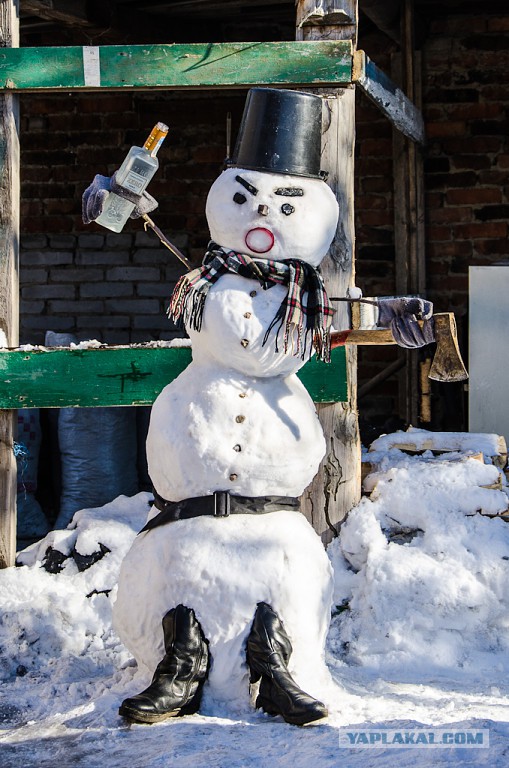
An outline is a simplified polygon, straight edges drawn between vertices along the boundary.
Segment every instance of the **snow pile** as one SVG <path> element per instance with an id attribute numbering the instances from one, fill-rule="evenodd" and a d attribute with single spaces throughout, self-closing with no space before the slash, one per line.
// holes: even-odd
<path id="1" fill-rule="evenodd" d="M 483 487 L 500 484 L 498 468 L 470 459 L 460 444 L 457 454 L 410 456 L 393 448 L 368 455 L 377 468 L 367 485 L 371 492 L 350 514 L 337 541 L 328 550 L 335 572 L 335 607 L 328 640 L 327 659 L 336 683 L 328 723 L 299 730 L 253 709 L 239 716 L 222 709 L 149 726 L 127 726 L 118 715 L 118 706 L 125 697 L 141 690 L 148 682 L 112 628 L 112 613 L 120 564 L 149 513 L 149 494 L 121 497 L 105 507 L 78 512 L 67 530 L 53 532 L 18 556 L 23 566 L 0 572 L 0 673 L 0 768 L 21 765 L 32 767 L 124 768 L 127 764 L 152 768 L 169 765 L 177 754 L 181 768 L 203 765 L 268 768 L 274 764 L 303 768 L 313 763 L 328 768 L 342 763 L 352 768 L 372 765 L 423 768 L 440 756 L 440 765 L 505 765 L 504 749 L 509 733 L 509 695 L 507 651 L 509 644 L 509 600 L 506 587 L 509 572 L 509 525 L 499 518 L 479 515 L 478 509 L 495 516 L 508 507 L 506 491 Z M 427 750 L 375 751 L 338 749 L 338 728 L 367 722 L 393 728 L 412 728 L 424 724 L 490 728 L 491 748 L 471 753 L 476 763 L 469 763 L 464 750 Z"/>
<path id="2" fill-rule="evenodd" d="M 421 456 L 410 456 L 394 448 L 380 458 L 378 470 L 366 478 L 365 487 L 373 493 L 350 512 L 339 539 L 328 549 L 336 571 L 336 602 L 342 609 L 333 622 L 331 641 L 334 652 L 348 664 L 358 664 L 380 670 L 402 679 L 446 671 L 453 674 L 461 670 L 480 676 L 509 670 L 509 598 L 506 587 L 509 576 L 509 526 L 500 518 L 491 519 L 480 514 L 496 516 L 508 509 L 506 490 L 495 490 L 502 481 L 498 468 L 457 454 L 435 458 L 430 451 Z M 389 435 L 384 444 L 393 444 Z"/>
<path id="3" fill-rule="evenodd" d="M 406 446 L 417 451 L 424 451 L 428 450 L 441 451 L 481 452 L 487 457 L 506 452 L 505 439 L 499 435 L 486 433 L 442 432 L 433 432 L 423 429 L 415 428 L 410 426 L 406 431 L 399 431 L 381 436 L 371 444 L 369 453 L 380 451 L 386 451 L 396 446 L 402 449 Z"/>
<path id="4" fill-rule="evenodd" d="M 16 685 L 20 694 L 25 687 L 19 678 L 38 680 L 62 679 L 67 684 L 80 682 L 80 673 L 73 682 L 73 669 L 77 666 L 84 671 L 107 663 L 109 673 L 131 661 L 111 629 L 111 609 L 121 562 L 147 515 L 149 494 L 144 493 L 131 498 L 121 497 L 101 508 L 79 511 L 67 529 L 52 531 L 41 541 L 21 552 L 18 557 L 19 567 L 0 571 L 0 603 L 3 607 L 0 635 L 0 667 L 2 678 Z"/>

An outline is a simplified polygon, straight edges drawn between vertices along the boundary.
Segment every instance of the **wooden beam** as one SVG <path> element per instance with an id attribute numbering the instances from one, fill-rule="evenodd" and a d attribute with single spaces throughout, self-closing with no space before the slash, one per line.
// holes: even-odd
<path id="1" fill-rule="evenodd" d="M 87 14 L 86 3 L 84 0 L 23 0 L 22 10 L 24 15 L 31 14 L 47 20 L 62 22 L 66 24 L 81 26 L 92 26 Z"/>
<path id="2" fill-rule="evenodd" d="M 426 296 L 426 268 L 424 223 L 425 215 L 423 162 L 420 145 L 408 140 L 398 129 L 393 134 L 394 222 L 396 286 L 396 294 Z M 394 55 L 392 59 L 392 75 L 394 80 L 420 108 L 421 102 L 421 64 L 420 53 L 415 51 L 413 41 L 413 5 L 411 0 L 404 0 L 402 28 L 403 51 L 401 55 Z M 400 377 L 400 400 L 399 409 L 401 418 L 408 424 L 418 425 L 420 417 L 420 384 L 419 355 L 414 351 L 401 351 L 400 355 L 406 359 L 406 366 Z"/>
<path id="3" fill-rule="evenodd" d="M 19 287 L 18 282 L 19 266 L 19 168 L 18 107 L 17 98 L 11 94 L 0 94 L 0 325 L 0 335 L 4 344 L 16 345 L 18 341 L 19 315 Z M 14 440 L 16 425 L 16 411 L 0 410 L 0 568 L 14 565 L 16 540 L 16 501 L 17 489 L 16 460 L 14 454 Z M 19 44 L 19 9 L 17 0 L 0 0 L 0 43 L 2 52 Z"/>
<path id="4" fill-rule="evenodd" d="M 0 350 L 0 408 L 46 408 L 151 405 L 163 388 L 186 368 L 191 359 L 191 347 L 157 346 L 149 345 L 90 348 L 45 348 Z M 314 401 L 324 403 L 343 401 L 348 398 L 344 347 L 333 350 L 331 363 L 327 365 L 313 358 L 299 371 L 299 376 Z"/>
<path id="5" fill-rule="evenodd" d="M 356 396 L 357 357 L 355 349 L 349 347 L 346 352 L 346 361 L 349 390 L 348 400 L 339 404 L 318 405 L 317 409 L 326 440 L 327 450 L 317 475 L 301 499 L 301 509 L 326 545 L 337 535 L 340 524 L 350 509 L 361 499 L 361 461 Z M 340 214 L 336 235 L 328 256 L 322 263 L 321 270 L 330 296 L 346 296 L 350 287 L 354 285 L 354 156 L 355 134 L 355 88 L 348 87 L 314 91 L 325 97 L 322 151 L 322 167 L 329 172 L 328 182 L 337 196 Z M 338 26 L 299 26 L 307 6 L 301 0 L 297 0 L 297 36 L 315 40 L 339 39 L 355 42 L 357 34 L 357 6 L 355 0 L 349 0 L 351 23 Z M 337 302 L 338 308 L 333 321 L 336 329 L 352 327 L 346 302 Z"/>
<path id="6" fill-rule="evenodd" d="M 237 87 L 259 85 L 283 86 L 334 85 L 350 83 L 352 71 L 351 44 L 347 41 L 324 41 L 320 44 L 303 42 L 267 43 L 229 43 L 64 47 L 55 47 L 4 49 L 0 50 L 0 89 L 23 92 L 84 90 L 145 89 L 163 88 L 167 89 L 215 87 Z"/>
<path id="7" fill-rule="evenodd" d="M 364 51 L 359 50 L 354 54 L 353 80 L 361 89 L 366 96 L 375 104 L 398 130 L 413 141 L 421 145 L 425 144 L 425 134 L 424 121 L 421 113 L 400 88 L 371 61 Z"/>

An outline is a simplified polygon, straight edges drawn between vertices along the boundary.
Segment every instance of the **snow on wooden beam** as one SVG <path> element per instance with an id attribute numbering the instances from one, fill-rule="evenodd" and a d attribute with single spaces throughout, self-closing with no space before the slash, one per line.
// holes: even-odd
<path id="1" fill-rule="evenodd" d="M 360 50 L 354 54 L 353 80 L 361 89 L 370 100 L 374 102 L 395 127 L 402 133 L 416 143 L 423 145 L 426 141 L 424 123 L 421 113 L 396 84 L 377 67 L 369 58 L 364 51 Z"/>
<path id="2" fill-rule="evenodd" d="M 0 409 L 81 407 L 151 405 L 163 388 L 186 368 L 191 359 L 191 347 L 174 346 L 133 345 L 92 348 L 43 348 L 0 350 Z M 333 350 L 331 364 L 326 364 L 314 358 L 301 369 L 299 377 L 315 402 L 342 402 L 347 400 L 345 349 L 341 347 Z"/>
<path id="3" fill-rule="evenodd" d="M 151 89 L 155 88 L 176 89 L 235 87 L 259 85 L 284 86 L 315 86 L 350 84 L 352 77 L 352 49 L 350 41 L 333 40 L 320 42 L 232 43 L 134 45 L 120 46 L 48 47 L 11 49 L 5 48 L 0 50 L 0 90 L 31 92 L 40 91 L 115 89 Z"/>

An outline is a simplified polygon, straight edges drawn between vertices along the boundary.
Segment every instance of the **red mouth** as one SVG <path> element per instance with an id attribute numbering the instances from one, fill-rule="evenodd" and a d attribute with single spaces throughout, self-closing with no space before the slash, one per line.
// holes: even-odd
<path id="1" fill-rule="evenodd" d="M 274 244 L 274 236 L 271 231 L 265 228 L 258 227 L 249 230 L 245 237 L 245 242 L 247 246 L 252 252 L 259 253 L 265 253 L 271 250 Z"/>

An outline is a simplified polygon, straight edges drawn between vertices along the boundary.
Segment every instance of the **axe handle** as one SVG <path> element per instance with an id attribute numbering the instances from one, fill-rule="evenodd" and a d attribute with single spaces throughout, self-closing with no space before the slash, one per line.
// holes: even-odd
<path id="1" fill-rule="evenodd" d="M 331 334 L 331 349 L 347 344 L 362 345 L 382 345 L 397 344 L 390 329 L 355 329 L 333 332 Z"/>

